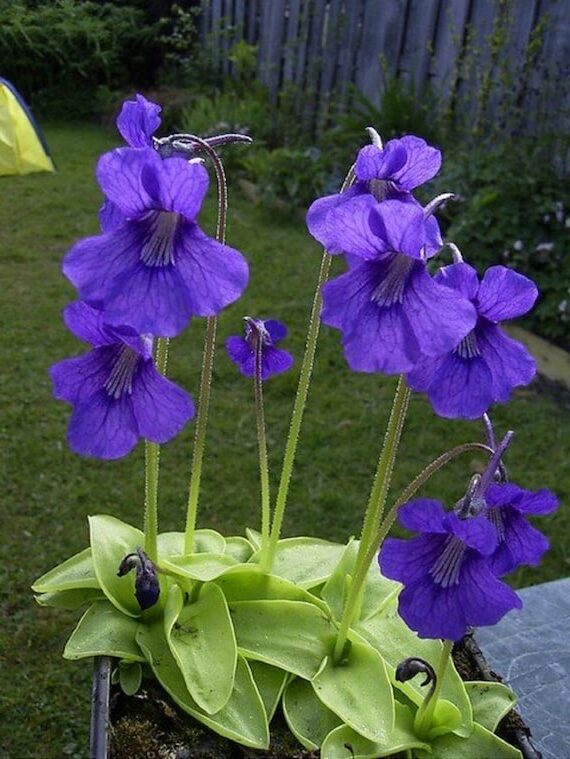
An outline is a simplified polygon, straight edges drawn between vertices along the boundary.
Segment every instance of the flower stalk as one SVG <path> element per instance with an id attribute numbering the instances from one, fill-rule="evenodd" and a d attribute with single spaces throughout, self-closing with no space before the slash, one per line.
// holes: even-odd
<path id="1" fill-rule="evenodd" d="M 262 362 L 262 341 L 261 336 L 257 334 L 255 346 L 254 392 L 259 456 L 261 503 L 261 533 L 262 537 L 261 546 L 262 553 L 266 550 L 269 538 L 270 522 L 270 496 L 269 471 L 263 397 Z"/>
<path id="2" fill-rule="evenodd" d="M 198 506 L 201 477 L 205 447 L 215 348 L 215 341 L 217 325 L 217 317 L 208 317 L 206 321 L 206 330 L 205 334 L 198 406 L 196 421 L 193 456 L 188 498 L 185 534 L 185 554 L 192 553 Z M 186 135 L 188 142 L 193 142 L 199 147 L 203 149 L 211 159 L 216 173 L 218 198 L 218 212 L 215 238 L 220 242 L 224 244 L 226 235 L 228 201 L 227 194 L 227 183 L 223 164 L 217 153 L 209 143 L 202 139 L 191 135 Z"/>
<path id="3" fill-rule="evenodd" d="M 377 526 L 384 510 L 391 479 L 411 394 L 404 377 L 400 375 L 398 382 L 381 452 L 365 516 L 356 562 L 354 578 L 347 597 L 333 654 L 334 662 L 340 661 L 347 638 L 349 629 L 357 609 L 369 567 L 377 548 L 376 540 Z"/>
<path id="4" fill-rule="evenodd" d="M 158 484 L 160 457 L 160 445 L 145 439 L 145 495 L 144 518 L 144 541 L 145 551 L 151 561 L 156 562 L 158 558 L 157 544 L 158 530 Z M 166 375 L 168 355 L 169 339 L 160 337 L 157 341 L 156 355 L 155 359 L 157 368 L 162 376 Z"/>
<path id="5" fill-rule="evenodd" d="M 267 549 L 262 557 L 261 564 L 264 571 L 269 573 L 273 565 L 283 521 L 288 493 L 304 411 L 306 404 L 311 379 L 320 327 L 319 317 L 322 306 L 322 287 L 328 279 L 332 258 L 325 249 L 322 258 L 310 316 L 305 351 L 287 439 L 272 525 Z M 341 193 L 350 187 L 354 181 L 354 165 L 346 175 L 341 188 Z"/>

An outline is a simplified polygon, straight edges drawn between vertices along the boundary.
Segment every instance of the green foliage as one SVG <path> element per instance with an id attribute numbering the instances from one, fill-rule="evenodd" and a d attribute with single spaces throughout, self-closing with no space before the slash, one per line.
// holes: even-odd
<path id="1" fill-rule="evenodd" d="M 436 703 L 432 718 L 426 715 L 424 698 L 415 693 L 411 684 L 394 682 L 393 663 L 403 656 L 422 655 L 433 659 L 441 645 L 438 641 L 421 641 L 403 624 L 395 609 L 399 587 L 383 581 L 384 601 L 373 587 L 364 592 L 381 607 L 366 620 L 361 609 L 340 662 L 332 658 L 338 626 L 327 603 L 338 606 L 343 577 L 354 561 L 354 541 L 346 546 L 305 538 L 280 541 L 279 573 L 297 577 L 301 584 L 262 572 L 254 543 L 248 561 L 221 570 L 214 580 L 171 577 L 170 566 L 188 557 L 173 554 L 182 549 L 181 533 L 163 533 L 158 539 L 159 551 L 156 567 L 161 577 L 161 597 L 155 606 L 142 612 L 136 608 L 132 578 L 115 576 L 124 555 L 133 553 L 141 544 L 141 531 L 113 517 L 91 517 L 91 547 L 50 571 L 33 585 L 37 592 L 62 593 L 93 591 L 94 581 L 105 598 L 91 603 L 66 644 L 64 657 L 73 660 L 102 655 L 119 659 L 113 678 L 128 693 L 136 693 L 147 667 L 181 708 L 219 734 L 253 749 L 269 747 L 269 724 L 281 699 L 283 712 L 293 734 L 307 749 L 321 749 L 323 758 L 343 757 L 347 741 L 357 746 L 355 755 L 374 758 L 405 750 L 426 750 L 453 759 L 477 755 L 510 758 L 519 755 L 481 725 L 494 729 L 497 715 L 506 713 L 514 698 L 505 686 L 484 688 L 480 682 L 468 692 L 450 662 L 441 689 L 466 711 L 443 698 Z M 207 543 L 218 552 L 226 541 L 212 530 L 207 532 L 203 556 L 217 561 L 220 554 L 208 554 Z M 407 685 L 407 704 L 396 702 L 395 689 Z M 325 563 L 317 572 L 315 559 Z M 366 584 L 376 584 L 372 574 Z"/>
<path id="2" fill-rule="evenodd" d="M 97 86 L 119 88 L 129 83 L 143 84 L 152 79 L 159 51 L 156 41 L 156 28 L 147 22 L 144 11 L 133 7 L 105 2 L 58 0 L 30 6 L 22 0 L 16 0 L 0 7 L 0 59 L 3 63 L 2 75 L 14 83 L 39 111 L 62 118 L 89 115 L 95 111 Z"/>
<path id="3" fill-rule="evenodd" d="M 334 151 L 337 164 L 345 163 L 347 148 L 355 153 L 365 141 L 364 127 L 373 126 L 385 141 L 407 134 L 416 135 L 431 143 L 439 144 L 444 136 L 444 126 L 438 111 L 438 101 L 432 90 L 427 87 L 419 96 L 413 84 L 392 76 L 386 76 L 378 107 L 354 87 L 351 91 L 351 103 L 346 112 L 341 112 L 334 120 L 334 126 L 322 134 L 320 142 L 326 152 Z M 339 153 L 344 150 L 344 157 Z"/>
<path id="4" fill-rule="evenodd" d="M 528 328 L 568 348 L 570 344 L 570 235 L 570 189 L 562 171 L 553 163 L 553 156 L 558 155 L 563 160 L 568 153 L 570 142 L 562 140 L 513 138 L 494 144 L 487 142 L 455 147 L 446 157 L 441 175 L 437 179 L 435 192 L 455 187 L 460 200 L 448 204 L 446 236 L 460 247 L 467 261 L 482 272 L 487 266 L 499 263 L 511 267 L 533 279 L 538 285 L 541 295 L 535 309 L 523 322 Z"/>
<path id="5" fill-rule="evenodd" d="M 203 91 L 207 88 L 217 86 L 220 82 L 220 77 L 213 67 L 211 60 L 212 52 L 209 42 L 201 42 L 198 25 L 199 7 L 186 8 L 174 3 L 171 8 L 170 17 L 162 21 L 160 41 L 164 50 L 164 65 L 161 78 L 164 83 L 181 85 L 192 90 L 199 88 Z"/>

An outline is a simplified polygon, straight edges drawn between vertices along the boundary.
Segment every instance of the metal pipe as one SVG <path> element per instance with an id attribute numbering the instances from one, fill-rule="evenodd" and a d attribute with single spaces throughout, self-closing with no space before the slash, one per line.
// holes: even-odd
<path id="1" fill-rule="evenodd" d="M 108 753 L 109 709 L 111 674 L 111 658 L 107 656 L 95 656 L 94 661 L 94 672 L 92 690 L 91 724 L 90 743 L 90 759 L 107 759 Z"/>

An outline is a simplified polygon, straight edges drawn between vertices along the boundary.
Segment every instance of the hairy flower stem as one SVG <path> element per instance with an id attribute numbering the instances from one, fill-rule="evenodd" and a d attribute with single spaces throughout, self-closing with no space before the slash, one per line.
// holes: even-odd
<path id="1" fill-rule="evenodd" d="M 399 378 L 378 464 L 366 511 L 355 567 L 355 572 L 344 607 L 338 635 L 333 653 L 333 660 L 337 663 L 342 657 L 349 630 L 359 603 L 367 574 L 372 558 L 368 558 L 376 542 L 377 527 L 384 509 L 397 453 L 411 393 L 402 374 Z"/>
<path id="2" fill-rule="evenodd" d="M 459 445 L 441 455 L 429 464 L 405 489 L 397 499 L 379 526 L 375 542 L 374 540 L 375 551 L 378 552 L 384 540 L 396 519 L 399 508 L 413 497 L 420 488 L 438 471 L 451 461 L 464 453 L 480 450 L 492 455 L 493 451 L 490 447 L 481 443 L 473 442 Z"/>
<path id="3" fill-rule="evenodd" d="M 436 706 L 440 695 L 447 667 L 451 657 L 453 646 L 453 641 L 447 640 L 444 641 L 436 673 L 435 685 L 430 692 L 417 712 L 415 719 L 415 730 L 420 738 L 428 740 L 430 729 L 432 724 Z"/>
<path id="4" fill-rule="evenodd" d="M 153 562 L 157 562 L 158 512 L 158 482 L 160 455 L 160 445 L 145 439 L 145 496 L 144 519 L 144 542 L 145 552 Z M 168 338 L 158 338 L 157 343 L 155 360 L 158 371 L 164 376 L 166 374 L 169 342 Z"/>
<path id="5" fill-rule="evenodd" d="M 298 441 L 311 378 L 320 326 L 320 313 L 322 305 L 322 286 L 327 281 L 331 264 L 331 256 L 325 251 L 322 257 L 318 279 L 311 312 L 304 356 L 286 444 L 274 515 L 267 549 L 263 554 L 261 560 L 262 569 L 266 572 L 270 572 L 274 562 L 279 538 L 281 530 Z M 340 191 L 343 192 L 351 186 L 355 177 L 353 165 L 344 180 Z"/>
<path id="6" fill-rule="evenodd" d="M 185 554 L 192 553 L 198 506 L 199 494 L 207 428 L 209 403 L 210 399 L 217 319 L 216 317 L 209 317 L 206 321 L 206 331 L 204 344 L 198 408 L 197 412 L 192 466 L 189 489 L 185 535 Z M 216 173 L 218 197 L 218 213 L 216 231 L 216 238 L 220 243 L 225 243 L 228 204 L 227 197 L 227 184 L 223 165 L 215 150 L 203 139 L 186 134 L 187 139 L 196 143 L 211 159 Z"/>
<path id="7" fill-rule="evenodd" d="M 262 555 L 266 551 L 269 538 L 270 522 L 270 495 L 269 472 L 263 398 L 262 365 L 262 340 L 259 334 L 256 339 L 255 350 L 254 390 L 259 458 L 261 501 L 261 533 L 262 537 L 261 546 Z"/>

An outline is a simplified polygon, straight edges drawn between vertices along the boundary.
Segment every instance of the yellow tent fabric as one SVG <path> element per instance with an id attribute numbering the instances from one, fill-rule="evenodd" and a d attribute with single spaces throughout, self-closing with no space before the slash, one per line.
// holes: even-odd
<path id="1" fill-rule="evenodd" d="M 11 84 L 0 78 L 0 175 L 26 174 L 36 172 L 48 171 L 53 172 L 55 168 L 41 134 L 32 116 L 25 103 Z"/>

